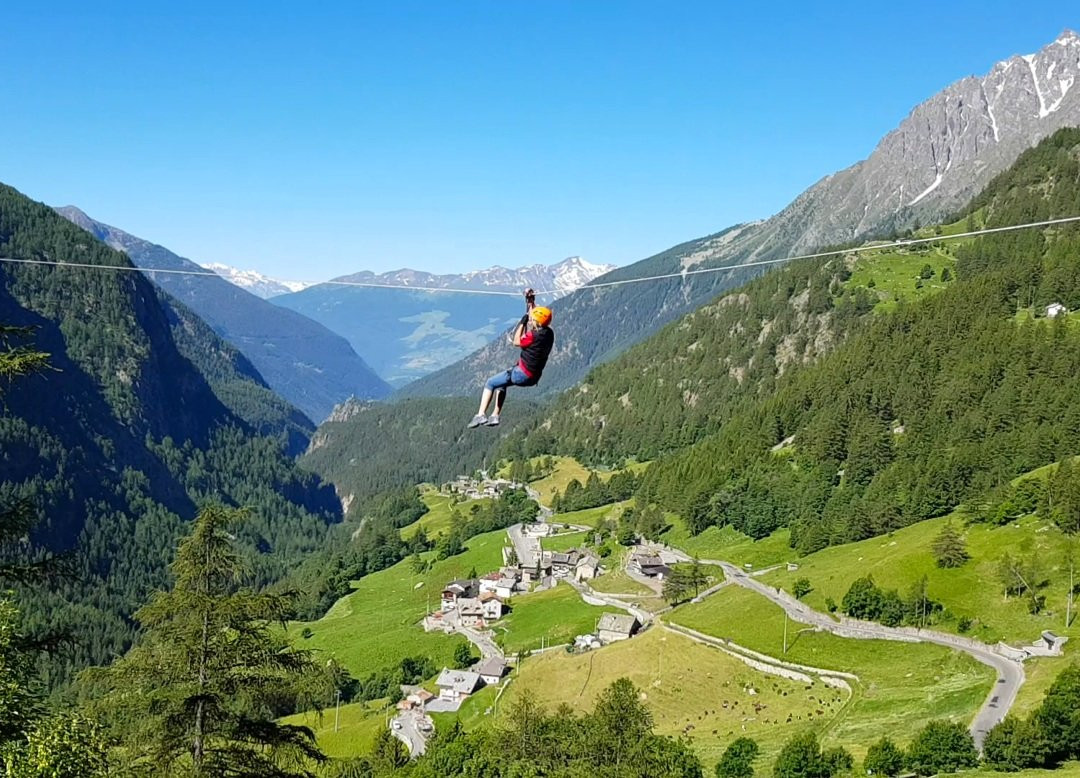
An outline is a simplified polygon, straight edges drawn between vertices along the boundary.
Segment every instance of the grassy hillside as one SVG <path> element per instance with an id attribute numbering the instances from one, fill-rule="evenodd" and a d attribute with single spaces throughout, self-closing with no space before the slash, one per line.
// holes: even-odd
<path id="1" fill-rule="evenodd" d="M 421 527 L 430 539 L 434 539 L 449 531 L 452 523 L 453 513 L 456 509 L 462 516 L 467 516 L 469 509 L 472 505 L 483 503 L 479 500 L 465 500 L 458 502 L 456 497 L 441 494 L 432 488 L 421 494 L 421 499 L 428 508 L 428 512 L 416 522 L 401 528 L 401 537 L 406 540 L 412 537 Z"/>
<path id="2" fill-rule="evenodd" d="M 583 602 L 577 591 L 567 584 L 562 583 L 551 589 L 537 593 L 515 596 L 512 600 L 512 612 L 493 627 L 498 641 L 506 653 L 514 654 L 521 650 L 535 650 L 541 648 L 541 639 L 546 646 L 565 644 L 572 642 L 575 636 L 593 632 L 601 614 L 612 609 L 589 605 Z"/>
<path id="3" fill-rule="evenodd" d="M 782 569 L 766 574 L 762 580 L 790 591 L 796 578 L 808 578 L 815 589 L 803 599 L 818 610 L 824 610 L 828 596 L 839 603 L 854 579 L 870 574 L 882 588 L 897 589 L 904 595 L 925 575 L 930 598 L 944 605 L 953 617 L 936 626 L 947 631 L 956 631 L 959 617 L 974 621 L 970 635 L 991 643 L 1001 639 L 1017 644 L 1033 642 L 1045 628 L 1066 635 L 1080 635 L 1075 622 L 1068 630 L 1064 624 L 1068 585 L 1068 570 L 1063 568 L 1068 537 L 1052 523 L 1031 516 L 1000 528 L 976 523 L 962 530 L 972 559 L 957 569 L 938 568 L 930 546 L 947 521 L 960 522 L 952 516 L 918 523 L 885 536 L 823 550 L 798 560 L 799 570 L 792 572 Z M 1032 616 L 1023 597 L 1006 597 L 997 575 L 997 564 L 1006 553 L 1020 556 L 1036 555 L 1043 561 L 1041 568 L 1048 584 L 1040 590 L 1046 598 L 1045 610 Z"/>
<path id="4" fill-rule="evenodd" d="M 662 536 L 663 542 L 701 559 L 718 559 L 741 565 L 750 565 L 753 570 L 797 560 L 798 554 L 790 545 L 790 532 L 786 529 L 781 529 L 760 540 L 755 540 L 728 526 L 721 527 L 711 526 L 696 535 L 691 533 L 684 520 L 673 514 L 668 514 L 669 528 Z"/>
<path id="5" fill-rule="evenodd" d="M 851 291 L 862 287 L 876 295 L 879 300 L 874 307 L 874 313 L 883 313 L 895 310 L 901 302 L 911 302 L 926 298 L 946 288 L 948 282 L 942 280 L 942 271 L 948 267 L 951 276 L 955 277 L 955 259 L 952 253 L 956 246 L 956 241 L 945 244 L 925 244 L 917 248 L 893 250 L 861 254 L 853 264 L 850 277 L 844 286 Z M 927 278 L 920 277 L 927 266 L 931 268 L 931 275 Z"/>
<path id="6" fill-rule="evenodd" d="M 629 501 L 623 501 L 618 503 L 582 510 L 557 514 L 551 519 L 552 523 L 564 523 L 583 526 L 595 527 L 605 520 L 617 521 L 623 510 L 629 505 Z"/>
<path id="7" fill-rule="evenodd" d="M 501 563 L 501 549 L 505 541 L 505 532 L 497 531 L 469 539 L 466 552 L 443 561 L 435 561 L 427 572 L 414 574 L 409 559 L 357 581 L 352 593 L 337 601 L 324 617 L 314 622 L 294 622 L 289 627 L 290 640 L 298 646 L 325 652 L 335 658 L 355 676 L 361 676 L 398 663 L 405 657 L 423 654 L 432 657 L 438 665 L 451 663 L 455 646 L 465 638 L 437 633 L 424 633 L 420 623 L 427 609 L 437 609 L 443 585 L 454 578 L 465 577 L 474 566 L 480 572 L 496 569 Z M 305 628 L 312 630 L 309 639 L 301 636 Z"/>
<path id="8" fill-rule="evenodd" d="M 732 657 L 676 633 L 654 628 L 631 640 L 614 644 L 600 650 L 574 656 L 561 651 L 527 659 L 500 706 L 503 710 L 526 690 L 535 694 L 540 702 L 552 708 L 565 703 L 578 712 L 590 708 L 599 692 L 619 677 L 629 677 L 640 689 L 654 717 L 657 731 L 676 736 L 689 735 L 693 747 L 708 767 L 716 762 L 726 744 L 743 735 L 758 739 L 767 761 L 773 758 L 785 739 L 809 726 L 821 729 L 844 709 L 846 693 L 817 684 L 811 687 L 755 671 Z"/>
<path id="9" fill-rule="evenodd" d="M 821 728 L 826 742 L 844 745 L 860 758 L 867 747 L 885 733 L 898 742 L 906 742 L 931 718 L 950 718 L 968 724 L 994 683 L 994 672 L 967 656 L 939 646 L 844 639 L 826 633 L 800 632 L 801 626 L 791 622 L 789 627 L 789 649 L 784 659 L 822 668 L 850 671 L 861 677 L 852 700 L 836 718 Z M 668 616 L 668 620 L 714 636 L 727 638 L 749 648 L 779 657 L 783 653 L 784 611 L 753 592 L 737 587 L 729 587 L 699 603 L 682 606 Z"/>
<path id="10" fill-rule="evenodd" d="M 342 704 L 337 715 L 332 704 L 321 712 L 307 712 L 285 717 L 279 721 L 284 724 L 310 727 L 314 732 L 319 746 L 328 757 L 345 758 L 369 754 L 372 750 L 377 733 L 388 726 L 386 699 L 364 703 Z M 335 721 L 338 726 L 335 732 Z"/>

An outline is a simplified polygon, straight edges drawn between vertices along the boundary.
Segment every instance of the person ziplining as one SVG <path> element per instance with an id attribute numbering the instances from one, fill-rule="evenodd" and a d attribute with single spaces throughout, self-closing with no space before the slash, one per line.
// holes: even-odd
<path id="1" fill-rule="evenodd" d="M 510 342 L 521 349 L 521 354 L 517 365 L 490 378 L 483 389 L 478 412 L 468 424 L 468 428 L 499 425 L 507 387 L 512 386 L 528 387 L 536 385 L 540 379 L 554 343 L 554 334 L 550 326 L 552 311 L 549 307 L 535 305 L 535 293 L 529 288 L 525 293 L 527 311 L 511 335 Z M 494 411 L 489 418 L 486 414 L 494 398 Z"/>

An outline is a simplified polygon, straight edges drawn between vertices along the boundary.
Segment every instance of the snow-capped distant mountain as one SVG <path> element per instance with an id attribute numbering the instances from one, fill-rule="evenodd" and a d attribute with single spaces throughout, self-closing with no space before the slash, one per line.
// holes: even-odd
<path id="1" fill-rule="evenodd" d="M 217 273 L 230 282 L 264 299 L 283 294 L 300 291 L 312 285 L 310 282 L 281 280 L 270 277 L 254 270 L 243 270 L 216 263 L 210 263 L 202 266 Z"/>
<path id="2" fill-rule="evenodd" d="M 539 292 L 551 293 L 537 300 L 547 304 L 611 270 L 613 266 L 592 264 L 576 256 L 553 265 L 538 264 L 514 269 L 496 267 L 459 274 L 435 274 L 407 269 L 379 274 L 365 272 L 344 276 L 336 280 L 395 287 L 400 289 L 371 288 L 320 283 L 298 293 L 273 297 L 271 302 L 307 315 L 348 339 L 355 348 L 359 348 L 378 373 L 393 385 L 400 385 L 447 365 L 485 344 L 518 319 L 525 303 L 517 294 L 530 287 Z M 475 290 L 513 292 L 514 296 L 484 295 L 437 290 Z M 513 357 L 508 348 L 506 358 Z"/>
<path id="3" fill-rule="evenodd" d="M 404 269 L 378 274 L 366 271 L 340 277 L 333 280 L 360 283 L 384 284 L 414 289 L 418 287 L 433 289 L 470 289 L 494 291 L 519 291 L 530 287 L 539 292 L 551 292 L 551 299 L 557 298 L 585 285 L 590 281 L 614 269 L 614 265 L 593 264 L 575 255 L 553 265 L 536 264 L 513 269 L 498 266 L 457 274 L 436 274 L 409 269 Z"/>

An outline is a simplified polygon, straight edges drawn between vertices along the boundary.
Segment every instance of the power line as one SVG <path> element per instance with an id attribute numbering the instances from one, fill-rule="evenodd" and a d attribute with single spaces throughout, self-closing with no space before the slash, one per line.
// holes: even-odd
<path id="1" fill-rule="evenodd" d="M 800 260 L 821 258 L 854 253 L 860 253 L 956 239 L 1080 221 L 1080 216 L 1072 216 L 1036 222 L 977 230 L 945 236 L 916 239 L 903 239 L 888 243 L 791 256 L 776 259 L 755 261 L 737 264 L 620 280 L 596 283 L 589 283 L 575 290 L 610 287 L 622 285 L 728 271 L 750 267 L 785 263 Z"/>
<path id="2" fill-rule="evenodd" d="M 574 290 L 595 289 L 731 271 L 752 267 L 787 263 L 794 261 L 884 250 L 1012 231 L 1080 222 L 1080 215 L 1020 224 L 917 239 L 903 239 L 885 243 L 763 260 L 597 283 L 588 283 Z M 81 269 L 130 271 L 200 277 L 209 277 L 229 280 L 214 271 L 146 268 L 129 265 L 102 265 L 45 260 L 9 258 L 0 258 L 0 263 L 7 263 Z M 308 286 L 326 285 L 428 292 L 520 297 L 520 292 L 444 287 L 413 286 L 339 280 L 317 281 Z M 538 297 L 557 294 L 561 290 L 543 290 L 535 292 Z"/>
<path id="3" fill-rule="evenodd" d="M 149 268 L 132 265 L 104 265 L 44 260 L 9 258 L 0 258 L 0 262 L 19 264 L 80 269 L 127 271 L 132 271 L 150 274 L 165 274 L 186 276 L 215 278 L 225 281 L 229 280 L 225 277 L 213 271 L 202 271 L 175 269 Z M 326 285 L 395 289 L 396 290 L 494 295 L 520 297 L 520 292 L 399 285 L 339 280 L 329 280 L 318 282 L 312 282 L 307 286 Z M 549 291 L 537 294 L 550 294 Z"/>

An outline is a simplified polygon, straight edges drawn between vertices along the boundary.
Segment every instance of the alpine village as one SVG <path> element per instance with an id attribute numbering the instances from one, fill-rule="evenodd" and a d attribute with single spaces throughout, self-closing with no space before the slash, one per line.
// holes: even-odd
<path id="1" fill-rule="evenodd" d="M 1080 35 L 1068 29 L 1030 55 L 996 51 L 977 76 L 955 71 L 914 104 L 880 83 L 889 129 L 781 208 L 617 267 L 573 257 L 560 263 L 457 273 L 367 271 L 362 253 L 336 282 L 295 285 L 190 258 L 67 206 L 0 185 L 0 774 L 11 777 L 472 778 L 814 778 L 1012 773 L 1027 778 L 1080 777 L 1080 95 Z M 287 216 L 262 221 L 265 232 L 294 229 Z M 92 181 L 70 193 L 92 198 Z"/>

